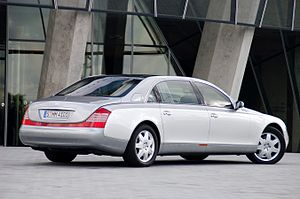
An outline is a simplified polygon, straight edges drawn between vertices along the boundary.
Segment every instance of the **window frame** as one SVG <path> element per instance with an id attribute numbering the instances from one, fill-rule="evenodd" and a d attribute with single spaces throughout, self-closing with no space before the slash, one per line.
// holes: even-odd
<path id="1" fill-rule="evenodd" d="M 219 108 L 223 109 L 227 109 L 231 110 L 230 109 L 234 110 L 234 106 L 235 107 L 233 102 L 231 98 L 222 90 L 216 86 L 212 84 L 207 82 L 197 81 L 193 81 L 193 83 L 196 89 L 197 89 L 203 100 L 203 105 L 207 106 L 208 107 Z M 230 102 L 231 106 L 229 107 L 212 106 L 206 104 L 205 99 L 202 93 L 199 88 L 198 89 L 197 83 L 199 84 L 203 84 L 213 89 L 222 96 Z"/>
<path id="2" fill-rule="evenodd" d="M 192 81 L 188 80 L 164 80 L 156 83 L 155 86 L 151 89 L 150 90 L 147 96 L 147 103 L 154 103 L 152 102 L 148 102 L 148 98 L 150 93 L 151 93 L 153 89 L 158 101 L 157 103 L 172 105 L 205 105 L 203 98 L 201 94 L 195 86 Z M 174 82 L 172 81 L 179 82 L 185 82 L 189 83 L 197 99 L 197 104 L 191 103 L 167 103 L 162 101 L 162 99 L 161 95 L 158 90 L 157 85 L 161 83 L 167 82 L 171 82 L 169 81 Z"/>
<path id="3" fill-rule="evenodd" d="M 147 95 L 146 99 L 146 103 L 154 104 L 155 103 L 161 103 L 161 98 L 157 89 L 156 85 L 151 89 L 150 89 Z M 152 91 L 153 91 L 154 94 L 156 99 L 156 102 L 151 102 L 149 101 L 149 97 Z"/>

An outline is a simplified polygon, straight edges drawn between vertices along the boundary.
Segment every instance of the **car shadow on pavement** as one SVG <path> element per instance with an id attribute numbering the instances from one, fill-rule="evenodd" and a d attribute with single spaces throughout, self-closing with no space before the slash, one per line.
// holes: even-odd
<path id="1" fill-rule="evenodd" d="M 44 166 L 71 167 L 98 167 L 96 168 L 103 167 L 107 167 L 111 168 L 116 167 L 129 167 L 124 163 L 126 162 L 119 160 L 121 161 L 76 161 L 76 160 L 70 163 L 61 163 L 47 162 L 31 163 L 26 165 L 29 166 Z M 161 166 L 159 167 L 167 166 L 182 166 L 199 165 L 197 166 L 206 165 L 235 165 L 239 165 L 243 164 L 247 165 L 252 164 L 251 162 L 226 160 L 206 160 L 198 161 L 176 160 L 158 160 L 154 162 L 154 163 L 151 167 Z"/>
<path id="2" fill-rule="evenodd" d="M 166 166 L 175 165 L 173 166 L 180 165 L 221 165 L 230 164 L 234 165 L 241 164 L 251 164 L 251 162 L 240 161 L 224 160 L 205 160 L 197 161 L 179 160 L 160 160 L 155 162 L 154 165 L 161 166 L 168 165 Z"/>

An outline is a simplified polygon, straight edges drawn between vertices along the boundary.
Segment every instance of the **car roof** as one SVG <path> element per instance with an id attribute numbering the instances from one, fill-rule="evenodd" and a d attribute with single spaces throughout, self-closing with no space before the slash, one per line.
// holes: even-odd
<path id="1" fill-rule="evenodd" d="M 143 79 L 149 77 L 155 76 L 156 75 L 140 74 L 116 74 L 108 75 L 104 74 L 102 75 L 96 75 L 85 77 L 88 78 L 94 78 L 109 77 L 128 77 L 139 78 Z"/>
<path id="2" fill-rule="evenodd" d="M 181 80 L 185 79 L 186 80 L 193 80 L 207 82 L 207 81 L 200 79 L 191 77 L 181 76 L 169 76 L 161 75 L 143 74 L 116 74 L 108 75 L 104 74 L 102 75 L 95 75 L 87 77 L 85 78 L 93 78 L 110 77 L 129 77 L 143 79 L 149 78 L 160 79 L 171 79 L 175 80 L 176 79 Z"/>

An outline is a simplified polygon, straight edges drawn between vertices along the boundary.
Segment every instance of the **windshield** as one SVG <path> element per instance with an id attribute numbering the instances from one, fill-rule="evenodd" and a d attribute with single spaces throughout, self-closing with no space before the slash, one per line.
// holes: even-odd
<path id="1" fill-rule="evenodd" d="M 122 77 L 110 76 L 98 77 L 92 77 L 84 79 L 68 87 L 57 94 L 55 95 L 58 96 L 85 96 L 106 97 L 120 97 L 124 96 L 132 90 L 142 79 L 141 78 L 125 77 L 127 76 Z"/>

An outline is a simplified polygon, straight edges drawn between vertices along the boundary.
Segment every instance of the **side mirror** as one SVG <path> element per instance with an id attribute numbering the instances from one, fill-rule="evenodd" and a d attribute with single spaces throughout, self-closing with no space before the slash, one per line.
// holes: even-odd
<path id="1" fill-rule="evenodd" d="M 235 110 L 239 110 L 237 109 L 242 108 L 244 107 L 244 102 L 241 101 L 237 101 L 235 106 Z"/>

